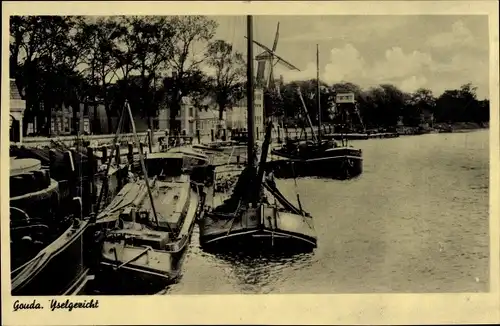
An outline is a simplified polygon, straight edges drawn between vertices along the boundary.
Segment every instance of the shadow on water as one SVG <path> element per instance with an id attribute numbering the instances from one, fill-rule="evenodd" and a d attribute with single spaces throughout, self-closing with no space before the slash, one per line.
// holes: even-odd
<path id="1" fill-rule="evenodd" d="M 250 294 L 259 293 L 263 294 L 277 291 L 280 283 L 288 279 L 291 271 L 298 270 L 312 264 L 314 252 L 304 253 L 285 253 L 281 252 L 277 253 L 266 252 L 238 253 L 222 253 L 212 254 L 213 259 L 223 262 L 231 267 L 234 282 L 238 284 L 241 292 Z"/>

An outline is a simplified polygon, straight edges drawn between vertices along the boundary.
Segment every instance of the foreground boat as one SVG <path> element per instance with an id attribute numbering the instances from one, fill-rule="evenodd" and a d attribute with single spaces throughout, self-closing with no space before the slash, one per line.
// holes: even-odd
<path id="1" fill-rule="evenodd" d="M 214 206 L 206 211 L 200 221 L 200 243 L 203 249 L 208 251 L 243 252 L 247 253 L 262 252 L 311 252 L 317 245 L 317 240 L 312 218 L 309 214 L 291 204 L 279 191 L 272 181 L 263 179 L 270 137 L 271 126 L 269 126 L 263 148 L 260 167 L 257 169 L 251 164 L 242 171 L 236 166 L 227 166 L 216 169 L 215 182 L 211 191 L 207 191 L 207 203 L 213 202 Z M 235 175 L 241 172 L 235 183 Z"/>
<path id="2" fill-rule="evenodd" d="M 58 183 L 51 178 L 48 170 L 41 168 L 40 161 L 33 159 L 12 159 L 11 164 L 11 174 L 10 183 L 11 189 L 10 212 L 11 288 L 12 295 L 72 295 L 84 293 L 89 282 L 93 277 L 91 269 L 95 264 L 92 227 L 94 222 L 91 217 L 86 219 L 81 216 L 82 206 L 81 198 L 77 197 L 73 199 L 71 213 L 67 214 L 67 210 L 61 210 Z"/>
<path id="3" fill-rule="evenodd" d="M 83 220 L 75 216 L 69 227 L 56 237 L 53 229 L 51 230 L 48 225 L 35 218 L 31 218 L 18 210 L 11 208 L 11 266 L 12 270 L 11 275 L 12 284 L 11 291 L 12 295 L 36 296 L 45 295 L 70 295 L 85 294 L 87 285 L 94 277 L 91 271 L 92 262 L 88 260 L 92 258 L 92 248 L 88 248 L 92 243 L 90 228 L 94 221 L 87 219 Z M 81 210 L 81 199 L 78 199 L 80 208 Z"/>
<path id="4" fill-rule="evenodd" d="M 247 166 L 241 173 L 236 182 L 232 181 L 228 173 L 234 173 L 233 169 L 222 170 L 224 181 L 230 180 L 221 187 L 217 181 L 219 177 L 215 176 L 211 191 L 207 191 L 207 202 L 211 202 L 208 196 L 215 196 L 219 193 L 230 193 L 229 197 L 219 205 L 206 209 L 200 221 L 200 244 L 203 249 L 209 251 L 226 251 L 239 253 L 270 252 L 311 252 L 317 245 L 317 240 L 311 216 L 299 208 L 294 207 L 278 190 L 273 180 L 264 180 L 268 153 L 271 140 L 272 123 L 268 123 L 264 140 L 261 149 L 260 163 L 257 168 L 254 119 L 253 37 L 252 16 L 247 16 L 247 31 L 248 37 L 247 52 L 247 106 L 248 110 L 247 123 L 248 136 L 247 151 Z"/>
<path id="5" fill-rule="evenodd" d="M 103 294 L 154 294 L 161 291 L 179 276 L 181 262 L 195 224 L 200 202 L 200 196 L 197 192 L 198 187 L 192 187 L 189 175 L 183 173 L 183 156 L 170 153 L 158 153 L 145 159 L 139 154 L 143 171 L 143 179 L 126 184 L 111 203 L 97 218 L 97 222 L 105 231 L 102 247 L 102 257 L 96 287 Z"/>

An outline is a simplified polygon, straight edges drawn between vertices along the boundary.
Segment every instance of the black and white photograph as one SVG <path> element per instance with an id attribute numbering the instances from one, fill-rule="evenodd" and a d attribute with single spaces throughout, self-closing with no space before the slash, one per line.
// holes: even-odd
<path id="1" fill-rule="evenodd" d="M 146 296 L 276 294 L 489 294 L 499 275 L 491 275 L 492 257 L 490 208 L 491 179 L 499 180 L 492 170 L 490 114 L 499 104 L 491 101 L 491 27 L 488 14 L 348 14 L 264 14 L 175 14 L 158 10 L 144 14 L 12 14 L 8 15 L 9 144 L 2 143 L 3 155 L 9 148 L 9 182 L 2 178 L 2 186 L 9 185 L 9 231 L 2 231 L 2 265 L 9 266 L 11 299 L 31 297 L 59 298 L 86 296 L 89 306 L 108 296 Z M 32 300 L 19 301 L 17 309 L 31 309 Z M 2 119 L 8 119 L 3 106 Z"/>

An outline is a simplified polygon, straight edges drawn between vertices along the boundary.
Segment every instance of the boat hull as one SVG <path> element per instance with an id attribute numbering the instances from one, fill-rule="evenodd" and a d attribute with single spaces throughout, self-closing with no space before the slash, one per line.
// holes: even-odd
<path id="1" fill-rule="evenodd" d="M 26 267 L 19 269 L 12 274 L 12 285 L 11 292 L 13 296 L 22 296 L 45 295 L 49 296 L 58 295 L 71 295 L 84 293 L 88 281 L 92 278 L 86 264 L 88 256 L 83 250 L 89 236 L 88 231 L 89 221 L 81 221 L 79 225 L 73 225 L 55 241 L 43 250 L 33 259 L 33 263 L 26 265 Z"/>
<path id="2" fill-rule="evenodd" d="M 363 170 L 363 160 L 359 150 L 347 148 L 342 150 L 337 150 L 333 153 L 329 154 L 325 152 L 324 156 L 320 156 L 307 158 L 298 158 L 291 155 L 287 155 L 277 150 L 272 153 L 281 157 L 267 163 L 267 167 L 268 171 L 273 171 L 275 177 L 280 178 L 309 177 L 324 177 L 342 180 L 354 178 L 362 174 Z"/>
<path id="3" fill-rule="evenodd" d="M 317 246 L 317 240 L 311 217 L 280 211 L 274 207 L 262 204 L 259 209 L 248 209 L 240 216 L 233 218 L 224 218 L 212 213 L 207 213 L 200 222 L 200 245 L 206 251 L 251 253 L 258 252 L 276 252 L 289 253 L 312 252 Z"/>
<path id="4" fill-rule="evenodd" d="M 164 260 L 168 260 L 171 270 L 167 271 L 148 268 L 133 264 L 117 268 L 117 263 L 108 259 L 103 259 L 100 265 L 98 276 L 95 283 L 95 294 L 116 295 L 129 295 L 133 294 L 152 295 L 164 290 L 166 286 L 174 282 L 179 275 L 178 268 L 181 262 L 185 248 L 178 253 L 174 254 L 166 253 L 162 254 Z"/>
<path id="5" fill-rule="evenodd" d="M 316 243 L 315 239 L 287 233 L 285 232 L 273 232 L 273 230 L 263 229 L 261 230 L 247 230 L 239 232 L 233 232 L 229 234 L 224 233 L 211 237 L 206 237 L 199 239 L 203 243 L 201 246 L 206 252 L 233 252 L 249 254 L 266 252 L 283 253 L 304 253 L 313 251 L 316 247 Z"/>
<path id="6" fill-rule="evenodd" d="M 108 240 L 104 242 L 102 258 L 99 268 L 98 276 L 95 282 L 94 294 L 119 295 L 136 294 L 151 295 L 163 291 L 165 287 L 175 282 L 180 275 L 180 270 L 190 239 L 194 227 L 199 206 L 203 204 L 199 195 L 192 191 L 190 196 L 178 237 L 175 242 L 168 242 L 167 247 L 162 249 L 152 248 L 148 251 L 146 246 L 128 246 Z M 143 238 L 149 235 L 154 239 L 167 235 L 165 231 L 144 230 Z M 114 256 L 112 248 L 118 249 L 120 255 Z"/>

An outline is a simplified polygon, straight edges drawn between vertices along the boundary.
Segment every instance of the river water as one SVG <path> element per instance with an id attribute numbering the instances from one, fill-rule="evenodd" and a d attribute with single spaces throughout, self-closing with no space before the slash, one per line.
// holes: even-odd
<path id="1" fill-rule="evenodd" d="M 441 292 L 474 292 L 489 291 L 489 221 L 488 217 L 489 159 L 488 130 L 465 133 L 439 134 L 359 141 L 352 144 L 364 151 L 364 173 L 357 179 L 346 181 L 311 179 L 297 179 L 297 188 L 292 180 L 278 180 L 278 185 L 287 198 L 295 198 L 296 191 L 300 194 L 303 207 L 313 215 L 318 236 L 318 248 L 312 253 L 286 258 L 236 259 L 228 257 L 219 257 L 205 253 L 199 248 L 198 229 L 194 233 L 184 262 L 181 280 L 166 290 L 166 294 L 232 294 L 255 293 L 338 293 Z"/>

